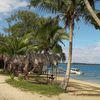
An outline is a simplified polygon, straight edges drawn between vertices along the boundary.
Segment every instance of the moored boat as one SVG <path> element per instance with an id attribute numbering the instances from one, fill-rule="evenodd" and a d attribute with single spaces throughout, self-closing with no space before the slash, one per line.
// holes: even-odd
<path id="1" fill-rule="evenodd" d="M 71 68 L 71 74 L 77 74 L 80 75 L 85 73 L 81 72 L 78 68 Z"/>

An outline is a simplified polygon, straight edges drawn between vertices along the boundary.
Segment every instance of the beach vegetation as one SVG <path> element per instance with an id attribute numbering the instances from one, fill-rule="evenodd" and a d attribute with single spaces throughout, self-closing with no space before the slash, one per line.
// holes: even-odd
<path id="1" fill-rule="evenodd" d="M 56 89 L 61 89 L 58 87 L 59 86 L 54 84 L 50 85 L 44 85 L 39 81 L 42 80 L 42 81 L 46 78 L 47 78 L 47 82 L 48 84 L 51 80 L 53 84 L 54 77 L 53 72 L 49 77 L 48 70 L 48 66 L 52 68 L 52 72 L 54 68 L 53 67 L 57 68 L 58 63 L 61 61 L 65 61 L 66 59 L 64 51 L 62 45 L 66 46 L 65 45 L 63 41 L 63 40 L 67 40 L 69 41 L 69 45 L 68 60 L 66 73 L 64 81 L 61 83 L 61 87 L 67 91 L 68 86 L 70 77 L 70 72 L 72 60 L 73 40 L 74 30 L 76 22 L 79 22 L 79 20 L 84 19 L 86 23 L 87 21 L 95 26 L 95 28 L 100 29 L 98 25 L 91 16 L 91 13 L 88 13 L 88 6 L 86 2 L 84 1 L 88 1 L 88 2 L 92 8 L 91 9 L 95 10 L 94 1 L 92 0 L 30 0 L 30 6 L 42 10 L 40 11 L 49 12 L 55 14 L 55 16 L 46 18 L 45 17 L 41 17 L 35 13 L 29 10 L 21 10 L 17 11 L 10 16 L 10 17 L 6 19 L 7 24 L 8 22 L 8 27 L 3 29 L 3 31 L 7 33 L 7 35 L 0 35 L 0 61 L 2 61 L 3 69 L 5 73 L 9 73 L 11 75 L 11 79 L 6 81 L 9 83 L 17 87 L 21 87 L 26 89 L 27 90 L 31 90 L 32 85 L 33 86 L 32 91 L 35 91 L 46 94 L 51 94 L 51 92 L 54 94 L 61 93 Z M 34 80 L 32 80 L 35 75 L 35 81 L 41 84 L 33 84 L 32 81 Z M 98 21 L 97 16 L 100 17 L 100 12 L 97 11 L 95 17 Z M 59 25 L 60 20 L 64 23 L 63 27 Z M 40 76 L 45 73 L 45 77 L 44 79 Z M 18 77 L 19 80 L 14 80 L 15 77 Z M 43 72 L 43 68 L 46 66 L 45 70 Z M 50 91 L 47 90 L 51 89 Z M 54 87 L 55 90 L 53 90 Z"/>
<path id="2" fill-rule="evenodd" d="M 70 73 L 71 66 L 72 60 L 72 56 L 73 42 L 73 38 L 75 22 L 78 22 L 82 17 L 86 22 L 88 21 L 89 23 L 89 20 L 87 20 L 87 17 L 91 17 L 91 16 L 88 11 L 89 9 L 87 11 L 86 7 L 88 7 L 84 4 L 86 4 L 85 1 L 87 0 L 81 1 L 83 0 L 45 0 L 47 1 L 42 0 L 36 1 L 38 0 L 31 0 L 31 6 L 35 7 L 39 9 L 41 9 L 45 12 L 47 12 L 56 13 L 57 15 L 57 17 L 61 17 L 61 19 L 63 19 L 65 29 L 68 30 L 69 28 L 69 45 L 68 60 L 66 75 L 66 79 L 65 80 L 62 84 L 62 88 L 66 89 L 64 90 L 67 91 L 68 83 L 69 83 Z M 93 0 L 89 0 L 90 5 L 94 10 L 95 6 L 94 8 L 94 2 Z"/>
<path id="3" fill-rule="evenodd" d="M 55 18 L 46 18 L 40 17 L 34 13 L 30 11 L 25 11 L 25 10 L 23 11 L 19 11 L 12 15 L 8 18 L 6 20 L 9 25 L 9 27 L 5 29 L 5 32 L 8 32 L 8 35 L 4 36 L 0 36 L 4 39 L 0 40 L 0 51 L 3 56 L 2 57 L 4 60 L 4 71 L 5 73 L 8 72 L 11 74 L 11 78 L 14 79 L 15 76 L 19 77 L 20 80 L 23 76 L 23 78 L 29 80 L 30 78 L 30 72 L 33 76 L 33 74 L 41 75 L 42 73 L 43 66 L 57 66 L 57 63 L 62 60 L 65 61 L 65 54 L 64 54 L 62 46 L 60 45 L 62 42 L 63 46 L 64 44 L 62 40 L 67 40 L 69 39 L 69 35 L 65 32 L 65 29 L 59 26 L 59 20 Z M 48 69 L 45 69 L 47 77 L 48 77 L 47 70 Z M 19 76 L 21 75 L 22 77 Z"/>
<path id="4" fill-rule="evenodd" d="M 16 80 L 8 79 L 6 82 L 11 85 L 15 87 L 19 88 L 25 91 L 30 91 L 34 93 L 37 93 L 46 95 L 50 96 L 48 95 L 57 95 L 61 93 L 63 93 L 63 91 L 59 86 L 58 84 L 52 84 L 54 85 L 48 84 L 49 85 L 45 84 L 36 84 L 28 82 L 24 80 L 19 80 L 21 81 Z"/>

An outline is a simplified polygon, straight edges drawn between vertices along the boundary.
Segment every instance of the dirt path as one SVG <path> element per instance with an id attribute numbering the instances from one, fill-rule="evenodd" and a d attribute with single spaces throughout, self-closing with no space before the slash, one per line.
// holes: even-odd
<path id="1" fill-rule="evenodd" d="M 95 97 L 91 96 L 76 96 L 68 94 L 62 94 L 58 96 L 51 96 L 53 97 L 44 96 L 39 94 L 33 93 L 35 94 L 29 93 L 31 92 L 22 91 L 19 89 L 13 87 L 6 83 L 5 82 L 5 81 L 8 77 L 1 75 L 0 76 L 0 100 L 76 100 L 74 99 L 79 100 L 100 100 L 100 97 L 96 97 L 95 95 Z"/>

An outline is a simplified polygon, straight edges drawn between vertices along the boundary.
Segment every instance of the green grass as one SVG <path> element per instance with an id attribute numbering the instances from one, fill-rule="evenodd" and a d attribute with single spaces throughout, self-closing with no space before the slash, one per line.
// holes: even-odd
<path id="1" fill-rule="evenodd" d="M 2 70 L 4 69 L 0 69 L 0 74 L 3 75 L 7 75 L 9 73 L 6 73 Z"/>
<path id="2" fill-rule="evenodd" d="M 3 75 L 8 76 L 12 73 L 8 72 L 4 72 L 3 69 L 0 69 L 0 74 Z"/>
<path id="3" fill-rule="evenodd" d="M 6 80 L 7 83 L 15 87 L 19 88 L 23 90 L 34 92 L 47 95 L 57 95 L 63 92 L 63 90 L 56 84 L 49 85 L 41 84 L 35 84 L 25 81 L 21 80 L 23 81 L 11 80 L 13 79 L 10 79 Z"/>
<path id="4" fill-rule="evenodd" d="M 4 74 L 3 70 L 1 68 L 0 70 L 0 74 Z"/>

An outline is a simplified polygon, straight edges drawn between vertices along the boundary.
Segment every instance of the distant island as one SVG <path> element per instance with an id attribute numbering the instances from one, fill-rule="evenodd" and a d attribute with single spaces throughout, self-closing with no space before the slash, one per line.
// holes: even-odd
<path id="1" fill-rule="evenodd" d="M 95 64 L 85 63 L 72 63 L 72 65 L 96 65 L 100 66 L 100 64 L 97 64 L 93 63 Z M 61 63 L 64 64 L 68 64 L 66 63 Z"/>
<path id="2" fill-rule="evenodd" d="M 85 63 L 73 63 L 71 64 L 78 65 L 100 65 L 100 64 L 97 64 L 93 63 L 95 64 Z"/>

